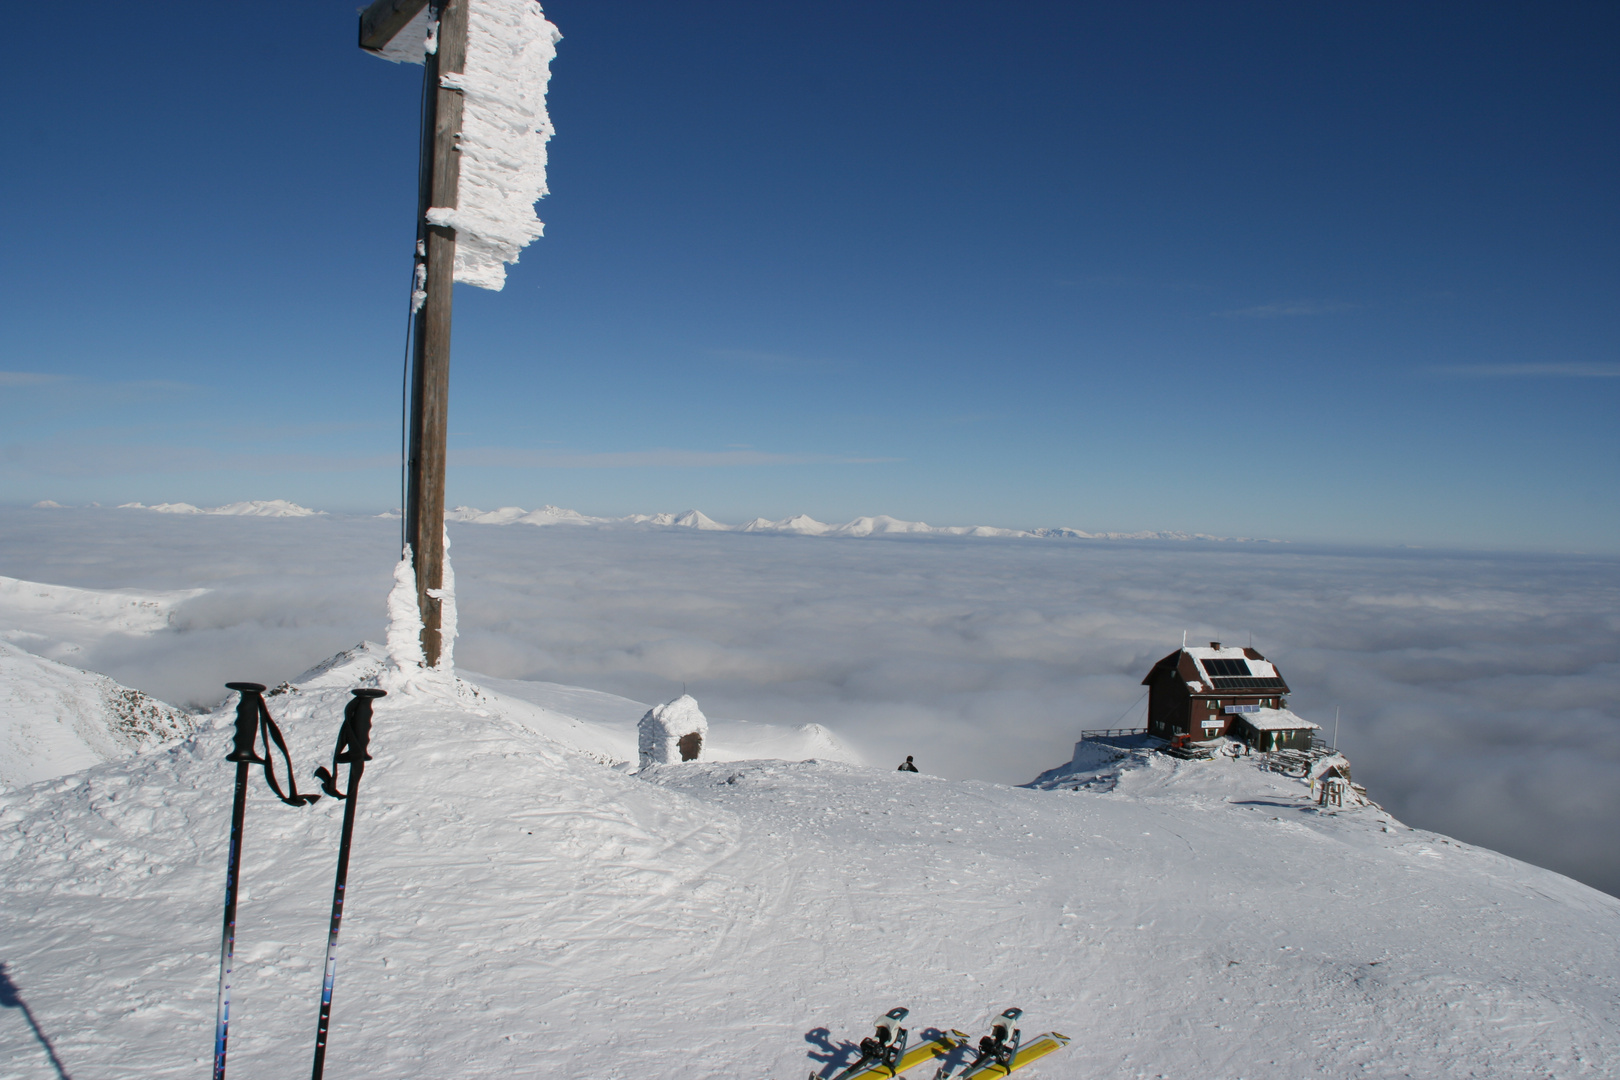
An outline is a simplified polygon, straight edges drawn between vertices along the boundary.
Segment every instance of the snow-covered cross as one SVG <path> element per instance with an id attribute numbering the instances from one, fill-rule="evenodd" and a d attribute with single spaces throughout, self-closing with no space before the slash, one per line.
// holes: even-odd
<path id="1" fill-rule="evenodd" d="M 535 0 L 376 0 L 359 15 L 359 47 L 391 62 L 424 63 L 419 195 L 412 297 L 413 334 L 405 531 L 413 558 L 422 623 L 422 647 L 428 667 L 437 665 L 440 649 L 440 599 L 444 568 L 443 527 L 452 286 L 455 281 L 499 291 L 505 283 L 506 265 L 517 262 L 521 249 L 544 232 L 533 206 L 546 192 L 547 143 L 554 132 L 545 106 L 551 63 L 560 34 Z"/>

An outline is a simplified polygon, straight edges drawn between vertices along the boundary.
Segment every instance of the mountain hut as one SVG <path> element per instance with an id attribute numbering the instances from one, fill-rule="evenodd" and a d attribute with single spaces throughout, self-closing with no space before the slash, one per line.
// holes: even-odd
<path id="1" fill-rule="evenodd" d="M 1262 751 L 1309 747 L 1316 726 L 1286 709 L 1286 696 L 1290 690 L 1278 669 L 1254 648 L 1226 647 L 1216 640 L 1208 648 L 1185 647 L 1159 660 L 1141 683 L 1149 687 L 1148 734 L 1169 740 L 1181 735 L 1204 741 L 1230 735 Z"/>

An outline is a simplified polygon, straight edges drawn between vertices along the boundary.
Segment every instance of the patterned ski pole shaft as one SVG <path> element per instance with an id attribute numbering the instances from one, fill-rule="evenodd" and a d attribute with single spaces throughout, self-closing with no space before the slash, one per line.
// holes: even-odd
<path id="1" fill-rule="evenodd" d="M 352 690 L 353 698 L 345 710 L 345 716 L 334 752 L 331 772 L 322 767 L 315 772 L 326 793 L 345 802 L 345 806 L 324 970 L 312 1075 L 312 1080 L 322 1080 L 336 970 L 336 953 L 343 911 L 359 783 L 362 778 L 371 728 L 373 700 L 386 695 L 386 691 L 368 688 Z M 350 766 L 346 792 L 337 787 L 338 766 L 345 763 Z"/>
<path id="2" fill-rule="evenodd" d="M 219 983 L 217 999 L 213 1080 L 224 1080 L 228 1037 L 230 994 L 230 979 L 233 963 L 239 875 L 249 769 L 258 760 L 254 753 L 264 686 L 256 683 L 232 682 L 226 688 L 239 692 L 234 747 L 225 760 L 236 763 L 223 922 Z"/>

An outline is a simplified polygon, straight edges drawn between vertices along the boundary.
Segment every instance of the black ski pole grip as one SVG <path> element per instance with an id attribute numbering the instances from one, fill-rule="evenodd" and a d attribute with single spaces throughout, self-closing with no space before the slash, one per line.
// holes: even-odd
<path id="1" fill-rule="evenodd" d="M 249 682 L 232 682 L 225 684 L 228 689 L 241 693 L 237 708 L 234 748 L 227 756 L 226 761 L 255 763 L 262 760 L 255 754 L 260 712 L 265 707 L 261 694 L 267 688 L 261 684 Z"/>
<path id="2" fill-rule="evenodd" d="M 372 723 L 372 704 L 375 699 L 386 696 L 387 692 L 376 688 L 360 688 L 352 691 L 353 698 L 345 710 L 345 730 L 347 734 L 347 752 L 340 751 L 334 758 L 335 762 L 371 761 L 368 749 Z"/>
<path id="3" fill-rule="evenodd" d="M 334 798 L 347 799 L 354 789 L 364 769 L 364 762 L 371 760 L 368 750 L 372 721 L 372 701 L 386 695 L 386 691 L 375 688 L 359 688 L 352 691 L 353 697 L 346 707 L 343 720 L 333 754 L 331 771 L 323 767 L 315 770 L 314 776 L 321 781 L 322 789 Z M 338 769 L 341 764 L 349 764 L 349 791 L 345 792 L 336 786 Z"/>

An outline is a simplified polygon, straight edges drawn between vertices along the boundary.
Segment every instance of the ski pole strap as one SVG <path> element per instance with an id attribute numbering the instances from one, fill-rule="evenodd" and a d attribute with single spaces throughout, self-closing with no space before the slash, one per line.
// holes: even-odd
<path id="1" fill-rule="evenodd" d="M 300 794 L 297 789 L 294 771 L 284 737 L 261 698 L 259 702 L 261 727 L 264 738 L 264 756 L 260 759 L 268 785 L 281 801 L 292 806 L 301 806 L 314 803 L 321 797 L 317 794 Z M 284 792 L 277 779 L 270 750 L 272 742 L 280 753 L 286 766 L 288 791 Z"/>
<path id="2" fill-rule="evenodd" d="M 263 697 L 264 685 L 246 682 L 226 683 L 227 688 L 240 692 L 240 697 L 237 709 L 234 748 L 225 760 L 238 763 L 261 764 L 269 787 L 281 801 L 292 806 L 301 806 L 314 803 L 320 796 L 316 794 L 300 794 L 297 789 L 289 752 L 282 734 L 269 712 Z M 271 751 L 272 744 L 281 753 L 288 775 L 288 791 L 284 792 L 275 773 Z M 261 755 L 257 748 L 262 736 L 264 751 Z"/>
<path id="3" fill-rule="evenodd" d="M 347 799 L 354 791 L 363 773 L 365 761 L 371 760 L 368 750 L 372 721 L 372 704 L 375 699 L 386 695 L 386 691 L 374 688 L 359 688 L 352 691 L 353 697 L 347 706 L 334 750 L 331 771 L 321 766 L 314 774 L 321 782 L 323 791 L 337 799 Z M 340 764 L 349 764 L 348 790 L 340 790 L 335 783 Z"/>

